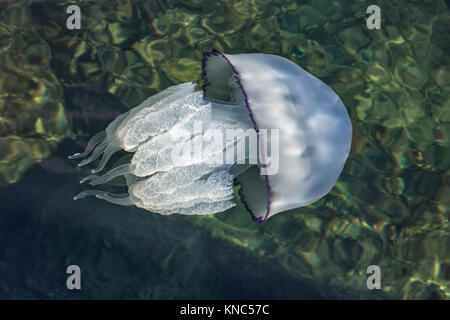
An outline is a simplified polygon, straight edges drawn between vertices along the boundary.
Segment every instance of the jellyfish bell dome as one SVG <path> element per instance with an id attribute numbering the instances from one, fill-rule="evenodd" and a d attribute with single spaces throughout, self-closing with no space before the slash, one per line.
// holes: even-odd
<path id="1" fill-rule="evenodd" d="M 272 174 L 263 167 L 261 174 L 256 170 L 248 170 L 237 178 L 242 187 L 240 194 L 252 216 L 259 221 L 264 221 L 275 214 L 284 211 L 307 205 L 326 195 L 331 189 L 340 175 L 350 151 L 352 134 L 352 126 L 346 109 L 337 94 L 321 81 L 289 60 L 279 56 L 267 54 L 243 54 L 229 55 L 215 51 L 205 54 L 203 62 L 204 88 L 205 97 L 220 100 L 229 98 L 234 101 L 244 101 L 255 130 L 262 128 L 279 129 L 278 171 Z M 226 80 L 231 76 L 235 77 L 240 90 L 229 87 Z M 268 144 L 262 143 L 260 147 L 265 148 Z"/>
<path id="2" fill-rule="evenodd" d="M 351 123 L 345 107 L 337 95 L 321 81 L 287 59 L 275 55 L 263 54 L 225 54 L 215 50 L 203 56 L 203 91 L 195 91 L 195 84 L 189 83 L 173 86 L 147 99 L 143 103 L 118 117 L 103 132 L 96 135 L 90 140 L 84 152 L 73 155 L 71 159 L 88 157 L 79 164 L 85 165 L 102 156 L 99 167 L 93 173 L 101 171 L 113 153 L 121 149 L 134 154 L 131 162 L 115 167 L 102 176 L 90 175 L 80 181 L 96 185 L 108 182 L 118 176 L 125 176 L 129 192 L 119 195 L 97 190 L 86 190 L 74 197 L 80 199 L 86 196 L 95 196 L 120 205 L 135 205 L 146 210 L 163 214 L 210 214 L 226 210 L 235 205 L 233 201 L 233 183 L 238 182 L 241 186 L 239 193 L 246 208 L 256 221 L 263 222 L 277 213 L 307 205 L 326 195 L 338 179 L 350 151 L 352 131 Z M 197 142 L 202 142 L 202 157 L 189 157 L 180 162 L 173 162 L 174 151 Z M 224 145 L 208 135 L 210 129 L 219 130 L 219 138 L 231 129 L 240 129 L 244 134 L 226 137 Z M 231 162 L 210 161 L 224 156 L 229 151 L 240 146 L 245 149 L 246 154 L 234 156 Z M 251 131 L 255 132 L 258 152 L 257 157 L 250 155 L 251 138 L 245 134 Z M 174 141 L 173 136 L 182 131 L 189 133 L 182 138 Z M 200 120 L 205 126 L 200 131 L 196 130 L 196 124 Z"/>

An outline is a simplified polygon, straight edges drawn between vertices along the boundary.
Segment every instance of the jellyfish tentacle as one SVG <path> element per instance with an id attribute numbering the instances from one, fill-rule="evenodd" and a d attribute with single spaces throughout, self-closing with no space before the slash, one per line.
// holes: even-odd
<path id="1" fill-rule="evenodd" d="M 99 192 L 96 190 L 85 190 L 75 195 L 73 199 L 76 200 L 82 199 L 88 196 L 97 196 L 95 195 Z"/>
<path id="2" fill-rule="evenodd" d="M 93 196 L 97 198 L 105 200 L 112 203 L 125 206 L 129 206 L 133 205 L 133 204 L 132 200 L 128 193 L 120 194 L 116 194 L 104 191 L 98 190 L 85 190 L 74 196 L 74 200 L 78 200 L 84 198 L 88 196 Z"/>
<path id="3" fill-rule="evenodd" d="M 92 185 L 97 185 L 109 182 L 115 178 L 126 174 L 131 173 L 131 165 L 129 164 L 123 164 L 121 165 L 116 167 L 112 169 L 103 175 L 102 176 L 92 175 L 83 178 L 80 182 L 81 183 L 91 180 L 89 183 Z"/>
<path id="4" fill-rule="evenodd" d="M 86 176 L 80 179 L 80 184 L 82 184 L 87 181 L 90 180 L 94 179 L 95 178 L 99 176 L 95 175 L 88 175 L 90 176 Z"/>
<path id="5" fill-rule="evenodd" d="M 112 203 L 124 206 L 131 206 L 134 204 L 129 194 L 115 194 L 106 192 L 102 192 L 102 193 L 96 195 L 97 198 L 105 200 Z"/>
<path id="6" fill-rule="evenodd" d="M 83 158 L 89 155 L 95 147 L 103 141 L 104 141 L 106 137 L 106 133 L 105 131 L 101 131 L 96 134 L 89 140 L 87 145 L 85 149 L 82 153 L 76 153 L 72 155 L 68 156 L 68 159 L 74 159 Z"/>
<path id="7" fill-rule="evenodd" d="M 85 159 L 78 164 L 80 167 L 90 163 L 94 161 L 104 152 L 107 147 L 109 143 L 110 142 L 105 140 L 98 145 L 97 146 L 89 157 Z"/>
<path id="8" fill-rule="evenodd" d="M 103 155 L 100 163 L 98 167 L 97 168 L 92 170 L 92 173 L 96 173 L 102 171 L 104 168 L 106 164 L 113 154 L 120 150 L 121 148 L 121 142 L 118 138 L 111 143 L 107 146 L 103 153 Z"/>

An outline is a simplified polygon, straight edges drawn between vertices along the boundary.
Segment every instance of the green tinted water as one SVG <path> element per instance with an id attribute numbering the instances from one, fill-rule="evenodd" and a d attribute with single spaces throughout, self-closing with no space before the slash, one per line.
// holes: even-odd
<path id="1" fill-rule="evenodd" d="M 198 0 L 184 1 L 78 1 L 82 14 L 82 30 L 67 30 L 65 9 L 72 2 L 54 1 L 2 0 L 0 4 L 0 181 L 3 195 L 39 164 L 60 175 L 46 177 L 76 190 L 77 180 L 86 174 L 82 169 L 64 170 L 72 165 L 61 151 L 61 143 L 72 143 L 67 153 L 78 151 L 85 142 L 118 114 L 140 103 L 147 97 L 173 84 L 188 81 L 200 82 L 202 53 L 214 48 L 227 53 L 261 52 L 281 55 L 292 60 L 333 88 L 347 107 L 354 129 L 352 149 L 343 173 L 332 191 L 314 204 L 275 216 L 262 227 L 253 223 L 241 205 L 225 213 L 200 217 L 161 217 L 142 211 L 138 219 L 148 229 L 99 233 L 98 237 L 109 237 L 126 252 L 135 252 L 136 244 L 123 245 L 132 235 L 161 234 L 157 241 L 173 241 L 165 252 L 148 253 L 159 271 L 142 268 L 138 271 L 167 284 L 167 294 L 151 294 L 144 288 L 152 286 L 143 280 L 140 297 L 207 297 L 186 292 L 177 283 L 182 280 L 184 286 L 201 286 L 193 275 L 199 272 L 213 272 L 215 265 L 201 266 L 202 255 L 215 255 L 214 251 L 203 249 L 206 241 L 225 248 L 212 259 L 226 268 L 228 251 L 250 266 L 242 272 L 242 277 L 258 274 L 257 261 L 274 266 L 278 271 L 317 287 L 327 297 L 449 299 L 450 259 L 449 208 L 450 204 L 450 78 L 448 53 L 450 49 L 450 13 L 443 1 L 378 1 L 382 14 L 381 30 L 367 30 L 365 19 L 368 1 L 277 1 L 265 0 L 215 1 Z M 52 210 L 55 200 L 48 200 L 37 228 L 41 234 L 33 238 L 44 247 L 50 245 L 44 233 L 61 212 Z M 119 270 L 126 280 L 129 268 L 145 266 L 145 257 L 115 256 L 114 246 L 102 252 L 117 264 L 128 265 Z M 110 210 L 121 211 L 109 226 L 127 221 L 127 209 L 104 204 L 89 212 L 86 205 L 77 209 L 107 220 Z M 366 286 L 366 267 L 379 264 L 382 272 L 382 291 L 369 291 Z M 89 230 L 96 223 L 85 216 L 79 230 Z M 60 259 L 74 260 L 70 250 L 59 255 Z M 76 257 L 89 265 L 89 258 L 81 253 Z M 92 286 L 88 297 L 101 297 Z M 41 297 L 54 297 L 42 288 Z M 204 250 L 196 258 L 189 256 L 197 250 Z M 60 225 L 71 222 L 70 218 L 61 218 Z M 31 281 L 28 286 L 38 291 L 36 282 Z M 99 263 L 88 267 L 100 272 Z M 201 234 L 180 232 L 184 228 Z M 60 231 L 51 241 L 65 235 Z M 58 162 L 48 164 L 48 157 Z M 76 206 L 65 199 L 66 206 Z M 95 200 L 86 203 L 96 206 Z"/>

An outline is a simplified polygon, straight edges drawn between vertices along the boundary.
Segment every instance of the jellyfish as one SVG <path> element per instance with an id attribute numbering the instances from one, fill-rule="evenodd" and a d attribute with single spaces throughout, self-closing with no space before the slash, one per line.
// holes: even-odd
<path id="1" fill-rule="evenodd" d="M 227 54 L 214 50 L 203 55 L 202 67 L 203 89 L 198 91 L 195 84 L 191 82 L 174 85 L 150 97 L 139 105 L 120 115 L 101 132 L 92 137 L 83 152 L 72 155 L 70 159 L 84 158 L 78 165 L 83 166 L 100 159 L 98 167 L 80 181 L 95 186 L 107 183 L 118 177 L 125 177 L 127 192 L 119 194 L 93 189 L 80 192 L 74 200 L 92 196 L 120 205 L 134 206 L 160 214 L 212 214 L 230 209 L 235 205 L 234 187 L 238 186 L 239 197 L 254 220 L 261 223 L 278 213 L 311 204 L 327 194 L 335 184 L 342 171 L 351 147 L 352 127 L 346 108 L 335 92 L 320 80 L 307 72 L 290 60 L 276 55 L 255 53 L 243 54 Z M 131 160 L 114 167 L 104 174 L 99 174 L 119 149 L 131 154 Z"/>

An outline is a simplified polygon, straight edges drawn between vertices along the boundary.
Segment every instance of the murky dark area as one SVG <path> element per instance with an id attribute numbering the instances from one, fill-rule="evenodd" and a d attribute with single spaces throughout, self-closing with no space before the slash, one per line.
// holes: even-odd
<path id="1" fill-rule="evenodd" d="M 118 299 L 230 299 L 247 298 L 270 299 L 274 298 L 303 299 L 319 299 L 324 297 L 312 284 L 294 277 L 281 268 L 275 261 L 252 257 L 242 258 L 245 252 L 235 252 L 219 239 L 212 238 L 209 233 L 198 228 L 192 221 L 150 214 L 136 208 L 132 209 L 109 205 L 93 199 L 72 204 L 73 195 L 77 190 L 78 181 L 69 173 L 51 173 L 42 168 L 36 168 L 20 181 L 2 192 L 0 231 L 2 245 L 0 249 L 1 269 L 1 298 L 9 298 Z M 69 291 L 66 287 L 66 267 L 72 264 L 78 264 L 82 271 L 82 291 Z"/>

